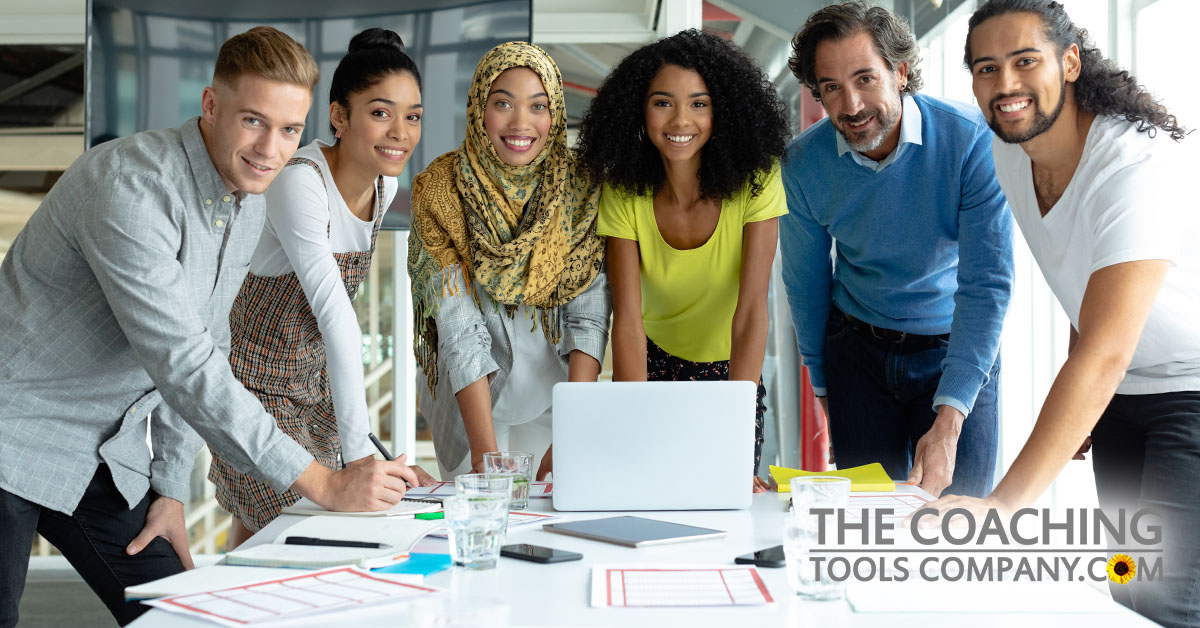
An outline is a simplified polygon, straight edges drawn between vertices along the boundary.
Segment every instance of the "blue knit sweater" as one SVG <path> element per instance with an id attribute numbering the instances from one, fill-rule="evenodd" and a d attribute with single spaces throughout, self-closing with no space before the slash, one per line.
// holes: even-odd
<path id="1" fill-rule="evenodd" d="M 918 95 L 914 96 L 921 113 L 921 144 L 908 144 L 895 161 L 878 173 L 855 162 L 850 153 L 837 155 L 835 130 L 827 118 L 809 128 L 790 144 L 782 172 L 790 211 L 779 220 L 784 281 L 801 352 L 819 395 L 825 387 L 824 333 L 831 302 L 846 313 L 878 327 L 926 335 L 950 333 L 950 341 L 933 406 L 948 404 L 968 415 L 995 359 L 1013 280 L 1011 215 L 995 176 L 991 148 L 992 135 L 977 107 Z"/>

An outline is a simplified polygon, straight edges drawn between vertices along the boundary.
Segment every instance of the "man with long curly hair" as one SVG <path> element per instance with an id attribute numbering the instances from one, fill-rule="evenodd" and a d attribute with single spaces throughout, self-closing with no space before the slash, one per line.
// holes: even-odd
<path id="1" fill-rule="evenodd" d="M 783 172 L 790 212 L 780 220 L 783 273 L 800 349 L 817 394 L 828 413 L 836 462 L 845 467 L 880 461 L 891 477 L 915 482 L 935 496 L 947 488 L 970 495 L 986 495 L 992 487 L 998 435 L 997 383 L 999 338 L 1012 284 L 1011 220 L 994 174 L 988 128 L 979 113 L 968 106 L 920 95 L 919 48 L 906 22 L 889 11 L 857 1 L 826 7 L 811 15 L 792 41 L 791 71 L 823 106 L 829 117 L 806 130 L 790 145 Z"/>
<path id="2" fill-rule="evenodd" d="M 963 507 L 980 516 L 995 508 L 1005 516 L 1028 506 L 1041 495 L 1072 456 L 1080 459 L 1091 445 L 1099 502 L 1110 520 L 1124 525 L 1139 508 L 1153 508 L 1161 517 L 1161 535 L 1159 575 L 1109 585 L 1117 601 L 1166 626 L 1194 626 L 1200 614 L 1200 545 L 1195 534 L 1200 522 L 1200 351 L 1195 315 L 1200 306 L 1200 214 L 1196 210 L 1195 160 L 1180 142 L 1186 133 L 1172 114 L 1129 74 L 1104 57 L 1058 3 L 1047 0 L 990 0 L 970 18 L 964 60 L 972 75 L 974 94 L 997 137 L 993 147 L 997 176 L 1036 261 L 1071 322 L 1069 356 L 1053 382 L 1028 442 L 992 494 L 984 499 L 946 497 L 932 505 L 940 510 Z"/>

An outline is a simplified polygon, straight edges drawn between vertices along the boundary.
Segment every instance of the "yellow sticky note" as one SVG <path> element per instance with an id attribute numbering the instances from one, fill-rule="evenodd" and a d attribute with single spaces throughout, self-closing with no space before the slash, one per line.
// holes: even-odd
<path id="1" fill-rule="evenodd" d="M 778 485 L 779 492 L 790 492 L 790 480 L 795 477 L 810 476 L 824 476 L 839 477 L 851 479 L 851 492 L 891 492 L 895 490 L 895 484 L 887 474 L 880 463 L 873 463 L 865 465 L 833 471 L 817 472 L 808 471 L 779 467 L 770 465 L 770 473 Z"/>

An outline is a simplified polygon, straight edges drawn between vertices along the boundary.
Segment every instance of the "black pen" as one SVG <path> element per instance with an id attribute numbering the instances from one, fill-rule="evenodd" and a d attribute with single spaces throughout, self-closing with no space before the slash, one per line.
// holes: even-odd
<path id="1" fill-rule="evenodd" d="M 382 443 L 373 433 L 369 433 L 368 435 L 373 444 L 374 444 L 386 460 L 391 461 L 395 459 L 388 451 Z"/>
<path id="2" fill-rule="evenodd" d="M 323 546 L 378 549 L 387 547 L 381 543 L 346 540 L 324 539 L 312 537 L 296 536 L 290 536 L 285 539 L 285 544 L 296 545 Z"/>

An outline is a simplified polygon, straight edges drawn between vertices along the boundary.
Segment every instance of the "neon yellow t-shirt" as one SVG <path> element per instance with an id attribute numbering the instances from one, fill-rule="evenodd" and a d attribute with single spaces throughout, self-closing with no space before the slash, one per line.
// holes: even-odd
<path id="1" fill-rule="evenodd" d="M 764 188 L 758 196 L 751 198 L 749 184 L 723 203 L 717 226 L 707 242 L 694 249 L 680 250 L 673 248 L 662 238 L 655 220 L 652 195 L 631 195 L 605 185 L 599 202 L 597 232 L 601 235 L 637 241 L 640 254 L 640 271 L 644 328 L 649 339 L 672 355 L 694 362 L 709 362 L 730 359 L 732 320 L 738 299 L 743 245 L 743 226 L 748 223 L 771 219 L 787 213 L 786 200 L 779 167 L 777 163 L 770 173 L 759 173 Z"/>

